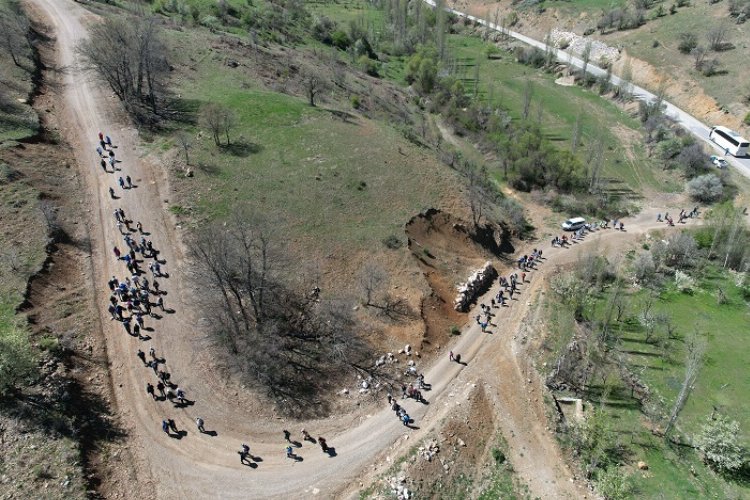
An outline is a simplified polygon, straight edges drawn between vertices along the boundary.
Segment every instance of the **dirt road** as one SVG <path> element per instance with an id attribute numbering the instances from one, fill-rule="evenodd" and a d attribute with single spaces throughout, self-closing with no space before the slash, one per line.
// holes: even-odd
<path id="1" fill-rule="evenodd" d="M 492 383 L 501 406 L 502 429 L 513 448 L 512 463 L 529 485 L 531 494 L 544 498 L 581 498 L 581 485 L 572 481 L 551 434 L 544 430 L 545 422 L 536 388 L 530 388 L 517 357 L 511 335 L 528 312 L 527 293 L 503 317 L 503 333 L 483 336 L 476 325 L 469 328 L 452 348 L 470 363 L 465 369 L 442 356 L 426 372 L 426 380 L 433 384 L 430 406 L 405 403 L 419 430 L 406 430 L 385 407 L 359 421 L 347 416 L 304 424 L 313 434 L 324 435 L 338 456 L 324 455 L 317 446 L 306 445 L 297 452 L 304 460 L 295 463 L 285 457 L 281 428 L 298 431 L 301 425 L 261 419 L 247 412 L 242 400 L 250 396 L 214 375 L 191 291 L 188 286 L 186 263 L 179 233 L 166 211 L 168 191 L 163 168 L 147 163 L 138 148 L 138 135 L 121 114 L 119 104 L 108 90 L 81 69 L 75 47 L 85 34 L 85 25 L 98 19 L 78 4 L 67 0 L 29 0 L 30 5 L 54 27 L 64 88 L 64 136 L 74 147 L 88 189 L 94 273 L 100 288 L 98 298 L 118 409 L 129 432 L 129 450 L 136 455 L 136 475 L 144 490 L 156 498 L 306 498 L 315 495 L 326 498 L 346 496 L 356 493 L 358 478 L 366 476 L 372 464 L 384 462 L 384 454 L 398 453 L 402 435 L 409 433 L 408 446 L 416 442 L 456 404 L 462 387 L 481 378 Z M 165 261 L 169 279 L 161 280 L 168 306 L 176 311 L 158 321 L 146 319 L 152 340 L 143 342 L 126 334 L 119 322 L 108 320 L 106 280 L 113 276 L 124 277 L 124 265 L 113 258 L 112 247 L 123 244 L 112 215 L 115 207 L 123 207 L 128 217 L 141 222 Z M 155 377 L 135 356 L 137 348 L 146 351 L 152 345 L 165 360 L 173 379 L 196 404 L 183 409 L 174 409 L 170 403 L 153 401 L 144 391 L 146 382 L 155 383 Z M 116 175 L 102 172 L 95 149 L 99 130 L 112 136 L 123 173 L 132 176 L 137 187 L 128 191 L 117 188 Z M 542 272 L 535 273 L 532 287 L 538 287 L 557 262 L 573 259 L 577 252 L 601 246 L 597 239 L 627 240 L 633 233 L 600 232 L 571 251 L 550 251 Z M 178 428 L 188 433 L 180 439 L 166 437 L 159 425 L 164 418 L 175 418 Z M 237 452 L 241 443 L 249 443 L 252 455 L 259 458 L 256 469 L 241 465 Z M 217 435 L 197 434 L 193 421 L 199 415 Z M 640 231 L 652 225 L 644 219 L 636 225 Z M 112 200 L 107 189 L 114 187 L 120 199 Z"/>

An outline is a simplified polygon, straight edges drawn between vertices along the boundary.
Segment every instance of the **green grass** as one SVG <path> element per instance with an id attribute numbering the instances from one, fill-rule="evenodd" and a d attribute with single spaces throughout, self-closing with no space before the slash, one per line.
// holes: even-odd
<path id="1" fill-rule="evenodd" d="M 502 59 L 490 60 L 486 58 L 486 50 L 489 44 L 474 36 L 454 35 L 448 38 L 453 55 L 469 64 L 462 76 L 467 79 L 467 86 L 473 87 L 475 64 L 479 63 L 479 98 L 507 108 L 515 119 L 521 118 L 523 98 L 527 82 L 532 81 L 532 117 L 537 117 L 539 104 L 543 107 L 542 126 L 545 134 L 562 149 L 569 149 L 576 120 L 580 118 L 582 137 L 578 151 L 581 157 L 598 140 L 602 141 L 605 157 L 604 176 L 623 182 L 634 191 L 650 186 L 661 190 L 670 188 L 657 173 L 652 160 L 648 158 L 642 142 L 639 122 L 610 101 L 594 92 L 577 86 L 563 86 L 556 84 L 553 76 L 517 62 L 511 54 L 503 52 Z"/>
<path id="2" fill-rule="evenodd" d="M 490 43 L 482 41 L 479 37 L 460 33 L 448 36 L 449 55 L 465 64 L 464 70 L 458 74 L 469 92 L 473 92 L 474 66 L 479 63 L 479 98 L 507 108 L 515 119 L 520 118 L 526 81 L 533 82 L 532 117 L 537 116 L 536 106 L 541 104 L 544 109 L 542 123 L 545 134 L 562 149 L 569 149 L 575 124 L 580 115 L 582 137 L 578 155 L 585 158 L 587 148 L 593 147 L 595 142 L 601 140 L 604 148 L 604 177 L 617 183 L 624 183 L 625 187 L 636 192 L 648 187 L 661 191 L 681 191 L 683 186 L 669 181 L 648 156 L 643 144 L 639 121 L 602 96 L 593 91 L 576 86 L 568 87 L 556 84 L 553 76 L 517 62 L 512 54 L 503 51 L 501 59 L 489 60 L 486 55 Z M 309 8 L 319 15 L 326 15 L 345 26 L 352 20 L 360 20 L 382 31 L 384 21 L 382 12 L 361 0 L 348 0 L 341 8 L 338 3 L 324 2 L 311 4 Z M 382 72 L 385 77 L 404 85 L 404 66 L 407 58 L 391 58 L 382 64 Z M 591 0 L 591 5 L 603 2 Z"/>
<path id="3" fill-rule="evenodd" d="M 624 325 L 618 350 L 625 354 L 628 365 L 650 389 L 657 400 L 662 399 L 661 414 L 667 416 L 679 391 L 684 374 L 685 336 L 697 330 L 707 335 L 708 340 L 705 361 L 694 388 L 677 422 L 677 433 L 688 442 L 697 434 L 706 417 L 715 407 L 741 424 L 741 441 L 747 445 L 750 426 L 750 403 L 747 399 L 746 381 L 748 377 L 746 354 L 750 349 L 750 338 L 746 335 L 748 320 L 748 306 L 732 276 L 717 269 L 709 269 L 699 282 L 699 287 L 694 295 L 679 293 L 670 286 L 660 294 L 653 308 L 654 312 L 669 313 L 677 327 L 679 339 L 671 341 L 666 350 L 646 341 L 641 326 L 634 324 Z M 652 434 L 637 403 L 624 386 L 616 386 L 604 403 L 620 441 L 632 451 L 629 462 L 644 461 L 650 466 L 648 472 L 634 471 L 633 476 L 638 498 L 747 498 L 750 493 L 748 485 L 725 480 L 703 464 L 698 453 L 688 448 L 667 445 L 663 439 Z M 641 291 L 630 296 L 633 314 L 637 312 L 646 292 Z M 730 303 L 718 305 L 716 295 L 718 286 L 726 292 Z M 665 351 L 669 354 L 668 359 L 663 358 Z"/>
<path id="4" fill-rule="evenodd" d="M 265 90 L 243 71 L 225 67 L 222 57 L 202 47 L 195 32 L 172 33 L 178 51 L 195 70 L 187 72 L 177 91 L 185 99 L 197 105 L 213 102 L 228 106 L 236 113 L 238 125 L 232 135 L 234 142 L 250 144 L 241 154 L 232 154 L 224 148 L 217 148 L 206 132 L 197 138 L 190 162 L 196 166 L 194 178 L 177 177 L 175 185 L 185 196 L 172 211 L 201 220 L 223 218 L 239 207 L 267 214 L 279 223 L 284 233 L 314 254 L 314 249 L 346 247 L 353 251 L 385 247 L 380 241 L 392 234 L 401 234 L 406 220 L 425 208 L 440 205 L 443 195 L 453 184 L 454 175 L 424 150 L 411 144 L 395 129 L 381 122 L 357 118 L 344 122 L 330 111 L 337 109 L 352 109 L 349 101 L 323 103 L 317 107 L 310 107 L 304 98 Z M 169 137 L 161 137 L 151 148 L 158 150 Z"/>

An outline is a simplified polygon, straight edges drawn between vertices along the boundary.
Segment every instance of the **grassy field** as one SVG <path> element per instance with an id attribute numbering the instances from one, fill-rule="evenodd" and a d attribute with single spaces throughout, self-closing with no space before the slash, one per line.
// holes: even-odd
<path id="1" fill-rule="evenodd" d="M 449 56 L 459 61 L 464 69 L 458 76 L 463 80 L 468 91 L 473 92 L 475 76 L 479 77 L 479 98 L 506 107 L 514 118 L 520 118 L 526 82 L 531 81 L 533 85 L 532 108 L 541 105 L 544 110 L 542 117 L 543 128 L 548 138 L 556 142 L 561 149 L 569 149 L 576 120 L 580 119 L 582 135 L 581 155 L 598 140 L 602 141 L 605 153 L 604 177 L 623 183 L 634 192 L 647 187 L 661 191 L 679 191 L 683 187 L 670 181 L 647 155 L 642 143 L 639 122 L 613 103 L 595 93 L 576 86 L 570 87 L 556 84 L 553 76 L 516 62 L 512 54 L 503 52 L 502 59 L 487 59 L 487 51 L 493 44 L 482 41 L 478 36 L 456 34 L 448 36 Z M 325 15 L 346 26 L 352 20 L 376 27 L 384 23 L 381 11 L 360 0 L 350 0 L 343 3 L 314 3 L 309 6 L 317 15 Z M 403 58 L 392 58 L 382 64 L 385 77 L 403 84 Z M 479 64 L 479 71 L 475 72 L 475 64 Z M 532 116 L 538 115 L 534 108 Z"/>
<path id="2" fill-rule="evenodd" d="M 249 72 L 228 68 L 217 55 L 201 48 L 195 37 L 206 35 L 193 32 L 173 32 L 172 41 L 185 61 L 192 60 L 192 68 L 179 83 L 179 93 L 198 107 L 209 102 L 227 105 L 236 113 L 238 125 L 234 133 L 235 149 L 217 148 L 210 137 L 194 128 L 189 130 L 197 139 L 190 163 L 197 166 L 194 178 L 176 177 L 175 185 L 184 195 L 182 204 L 172 211 L 191 216 L 195 221 L 222 218 L 241 205 L 252 212 L 262 212 L 279 223 L 295 247 L 313 255 L 325 248 L 325 254 L 343 247 L 352 252 L 377 249 L 385 237 L 393 234 L 403 239 L 403 225 L 409 218 L 425 208 L 443 205 L 448 199 L 456 177 L 427 151 L 407 141 L 398 130 L 384 123 L 354 116 L 344 122 L 335 111 L 352 107 L 348 102 L 328 102 L 316 107 L 309 106 L 304 98 L 265 90 Z M 171 137 L 160 137 L 154 148 L 172 147 Z"/>
<path id="3" fill-rule="evenodd" d="M 520 118 L 523 104 L 523 96 L 528 82 L 532 82 L 532 116 L 538 116 L 537 107 L 542 106 L 541 122 L 546 135 L 562 149 L 569 149 L 576 120 L 580 120 L 581 130 L 581 144 L 579 150 L 581 157 L 597 141 L 601 141 L 605 152 L 604 177 L 621 181 L 634 191 L 649 187 L 659 190 L 669 190 L 674 189 L 647 155 L 642 143 L 639 122 L 610 101 L 593 92 L 577 86 L 563 86 L 556 84 L 553 76 L 525 65 L 517 63 L 511 54 L 505 53 L 501 59 L 490 60 L 486 56 L 486 50 L 491 44 L 484 42 L 479 37 L 456 35 L 448 38 L 455 57 L 466 62 L 467 66 L 464 76 L 467 80 L 474 80 L 472 65 L 479 64 L 479 96 L 506 107 L 514 118 Z"/>
<path id="4" fill-rule="evenodd" d="M 681 9 L 674 15 L 669 15 L 650 21 L 646 26 L 631 32 L 615 33 L 606 37 L 616 44 L 621 44 L 628 52 L 658 68 L 677 82 L 676 91 L 691 93 L 690 86 L 685 84 L 686 77 L 695 80 L 706 94 L 716 99 L 720 105 L 741 117 L 750 109 L 750 103 L 743 100 L 750 92 L 743 66 L 740 62 L 750 60 L 750 32 L 742 25 L 736 25 L 727 13 L 727 5 L 724 1 L 710 6 L 707 2 L 691 2 L 691 6 Z M 709 54 L 709 58 L 718 58 L 721 62 L 721 73 L 707 78 L 693 68 L 694 57 L 689 54 L 682 54 L 678 49 L 680 33 L 692 33 L 697 35 L 699 45 L 707 45 L 706 35 L 710 29 L 720 25 L 727 26 L 727 40 L 734 44 L 735 48 L 724 52 L 714 52 Z"/>
<path id="5" fill-rule="evenodd" d="M 628 293 L 630 319 L 623 321 L 617 334 L 620 340 L 616 350 L 624 356 L 628 366 L 652 392 L 662 428 L 679 391 L 684 375 L 685 339 L 696 331 L 706 336 L 707 344 L 704 362 L 693 391 L 679 417 L 676 432 L 686 442 L 691 442 L 714 407 L 741 425 L 741 442 L 747 445 L 750 426 L 750 404 L 746 398 L 748 371 L 745 354 L 750 348 L 750 339 L 745 333 L 748 322 L 748 305 L 737 283 L 737 276 L 715 269 L 708 269 L 693 295 L 678 292 L 672 283 L 665 287 L 654 302 L 653 312 L 669 314 L 676 327 L 677 338 L 666 345 L 646 341 L 644 329 L 634 317 L 642 308 L 648 292 L 642 290 Z M 708 468 L 702 461 L 699 453 L 689 448 L 667 444 L 664 439 L 651 433 L 654 426 L 623 383 L 610 376 L 606 386 L 594 384 L 592 392 L 605 395 L 594 399 L 594 404 L 603 406 L 619 442 L 629 450 L 626 455 L 627 469 L 634 486 L 633 497 L 653 499 L 672 498 L 747 498 L 750 493 L 750 484 L 725 479 Z M 570 340 L 574 327 L 573 315 L 564 307 L 554 302 L 547 305 L 548 324 L 552 325 L 546 345 L 549 353 L 561 352 Z M 728 299 L 727 303 L 717 304 L 717 288 L 724 290 Z M 648 471 L 640 471 L 632 465 L 641 460 L 649 465 Z M 554 355 L 541 360 L 554 366 Z"/>

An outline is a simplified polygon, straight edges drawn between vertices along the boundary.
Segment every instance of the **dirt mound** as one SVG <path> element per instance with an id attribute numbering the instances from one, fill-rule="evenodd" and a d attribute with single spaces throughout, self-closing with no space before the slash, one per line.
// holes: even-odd
<path id="1" fill-rule="evenodd" d="M 467 278 L 472 271 L 483 266 L 486 261 L 496 262 L 503 259 L 502 255 L 514 252 L 508 232 L 499 226 L 489 223 L 474 230 L 470 230 L 470 225 L 447 212 L 432 208 L 415 216 L 406 224 L 405 229 L 408 239 L 408 247 L 418 263 L 433 292 L 422 300 L 421 314 L 425 324 L 425 331 L 420 350 L 428 351 L 448 342 L 452 326 L 461 327 L 468 315 L 454 311 L 452 303 L 456 295 L 456 286 Z"/>

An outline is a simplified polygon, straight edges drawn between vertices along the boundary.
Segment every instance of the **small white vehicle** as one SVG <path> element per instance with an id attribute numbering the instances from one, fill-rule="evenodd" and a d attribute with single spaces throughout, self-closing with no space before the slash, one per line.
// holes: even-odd
<path id="1" fill-rule="evenodd" d="M 586 222 L 585 218 L 580 217 L 576 217 L 567 220 L 561 225 L 563 230 L 568 231 L 575 231 L 585 226 Z"/>
<path id="2" fill-rule="evenodd" d="M 716 156 L 717 155 L 713 155 L 711 156 L 710 157 L 710 161 L 717 167 L 721 169 L 726 168 L 728 167 L 728 163 L 724 157 Z"/>

